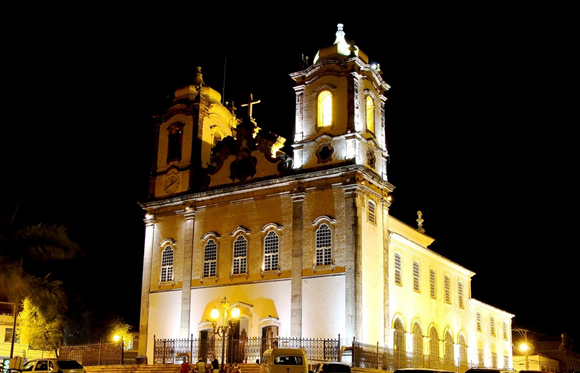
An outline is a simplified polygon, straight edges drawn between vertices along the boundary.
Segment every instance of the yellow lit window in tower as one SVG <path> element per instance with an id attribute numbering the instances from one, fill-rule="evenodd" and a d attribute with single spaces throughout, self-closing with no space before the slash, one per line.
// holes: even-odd
<path id="1" fill-rule="evenodd" d="M 320 93 L 318 97 L 318 127 L 326 127 L 332 125 L 332 95 L 330 91 L 325 90 Z"/>
<path id="2" fill-rule="evenodd" d="M 373 132 L 374 132 L 374 103 L 371 97 L 367 95 L 366 100 L 366 122 L 367 130 Z"/>

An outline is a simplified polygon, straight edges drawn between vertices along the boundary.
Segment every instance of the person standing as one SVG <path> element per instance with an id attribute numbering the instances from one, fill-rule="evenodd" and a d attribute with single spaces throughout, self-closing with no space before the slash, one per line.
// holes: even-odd
<path id="1" fill-rule="evenodd" d="M 206 372 L 207 368 L 207 365 L 205 361 L 201 358 L 200 358 L 198 362 L 196 364 L 197 372 L 200 373 L 208 373 Z"/>
<path id="2" fill-rule="evenodd" d="M 217 358 L 213 360 L 211 364 L 212 366 L 212 373 L 219 373 L 219 363 L 217 359 Z"/>
<path id="3" fill-rule="evenodd" d="M 183 361 L 182 365 L 181 363 L 180 373 L 190 373 L 191 369 L 191 367 L 189 363 L 188 363 L 186 358 L 184 356 Z"/>

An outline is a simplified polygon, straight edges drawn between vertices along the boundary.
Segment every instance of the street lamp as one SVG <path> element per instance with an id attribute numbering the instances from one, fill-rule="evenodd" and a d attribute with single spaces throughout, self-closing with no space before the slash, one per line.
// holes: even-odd
<path id="1" fill-rule="evenodd" d="M 529 358 L 528 358 L 531 351 L 532 347 L 528 341 L 528 337 L 527 336 L 528 330 L 524 329 L 517 328 L 513 330 L 519 333 L 523 338 L 523 342 L 520 344 L 519 349 L 520 351 L 524 352 L 525 356 L 525 369 L 529 371 Z"/>
<path id="2" fill-rule="evenodd" d="M 216 334 L 217 335 L 222 338 L 222 349 L 221 368 L 221 372 L 225 372 L 224 359 L 225 345 L 226 337 L 230 331 L 231 327 L 227 321 L 228 310 L 230 303 L 225 296 L 221 302 L 222 314 L 222 325 L 217 326 L 217 322 L 220 316 L 220 311 L 214 307 L 211 312 L 211 315 L 214 333 L 214 339 Z M 240 311 L 238 307 L 234 307 L 231 312 L 231 318 L 238 318 L 240 314 Z"/>
<path id="3" fill-rule="evenodd" d="M 528 370 L 529 370 L 529 362 L 528 357 L 530 349 L 529 344 L 528 346 L 527 342 L 524 342 L 520 344 L 520 350 L 524 352 L 525 356 L 525 369 Z"/>

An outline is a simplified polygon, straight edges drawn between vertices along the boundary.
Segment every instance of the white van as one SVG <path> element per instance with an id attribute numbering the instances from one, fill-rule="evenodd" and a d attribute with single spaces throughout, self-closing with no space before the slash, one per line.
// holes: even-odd
<path id="1" fill-rule="evenodd" d="M 260 364 L 260 373 L 309 373 L 309 368 L 306 354 L 304 350 L 297 348 L 275 348 L 264 351 Z"/>

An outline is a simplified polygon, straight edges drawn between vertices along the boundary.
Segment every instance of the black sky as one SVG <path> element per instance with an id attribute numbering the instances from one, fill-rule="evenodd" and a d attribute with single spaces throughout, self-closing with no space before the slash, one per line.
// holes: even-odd
<path id="1" fill-rule="evenodd" d="M 576 219 L 574 118 L 567 92 L 573 88 L 566 66 L 570 52 L 561 45 L 570 28 L 566 9 L 519 8 L 511 9 L 431 7 L 383 5 L 362 11 L 354 4 L 329 14 L 294 3 L 261 13 L 247 7 L 212 9 L 147 8 L 124 11 L 101 8 L 74 9 L 68 17 L 58 9 L 29 9 L 14 16 L 19 22 L 4 34 L 3 121 L 0 148 L 1 181 L 0 209 L 15 214 L 20 223 L 41 221 L 66 225 L 86 252 L 82 269 L 69 268 L 75 290 L 87 286 L 95 303 L 118 311 L 127 322 L 138 326 L 143 244 L 142 213 L 137 203 L 146 197 L 152 117 L 159 112 L 175 89 L 193 82 L 197 66 L 201 66 L 205 84 L 221 92 L 239 108 L 251 93 L 260 102 L 252 111 L 260 126 L 287 137 L 289 144 L 294 121 L 294 90 L 289 74 L 298 70 L 302 53 L 312 59 L 317 50 L 333 44 L 337 23 L 343 23 L 346 36 L 382 67 L 384 80 L 392 87 L 386 94 L 386 136 L 390 156 L 389 181 L 396 186 L 391 214 L 414 227 L 418 209 L 422 211 L 426 233 L 436 239 L 430 249 L 475 272 L 472 284 L 472 297 L 516 315 L 513 325 L 557 336 L 565 332 L 580 339 L 580 328 L 574 304 L 577 300 Z"/>

